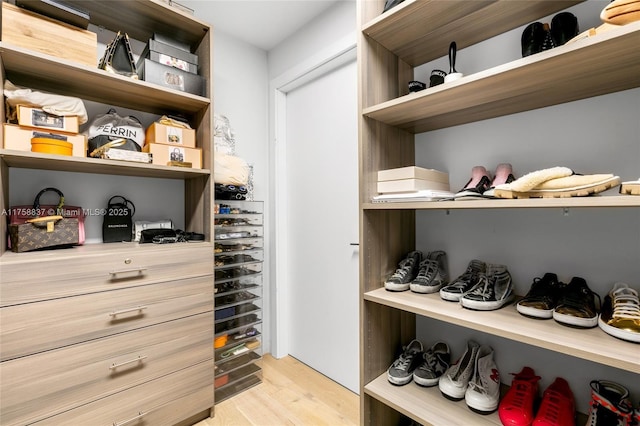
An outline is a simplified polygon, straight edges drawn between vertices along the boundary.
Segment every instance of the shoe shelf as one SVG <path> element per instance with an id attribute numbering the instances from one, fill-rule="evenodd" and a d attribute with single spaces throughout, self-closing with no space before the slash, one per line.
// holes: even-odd
<path id="1" fill-rule="evenodd" d="M 516 2 L 505 0 L 486 0 L 459 2 L 453 7 L 446 2 L 429 0 L 406 0 L 400 4 L 373 19 L 363 26 L 362 32 L 393 53 L 401 60 L 414 67 L 445 55 L 451 40 L 451 34 L 455 32 L 457 47 L 461 49 L 556 12 L 581 2 L 583 0 L 557 1 L 537 1 Z"/>
<path id="2" fill-rule="evenodd" d="M 463 77 L 458 80 L 363 108 L 364 116 L 413 133 L 419 133 L 483 120 L 615 92 L 640 87 L 640 49 L 640 21 L 622 26 L 592 37 L 523 58 Z M 517 2 L 517 7 L 526 2 Z"/>
<path id="3" fill-rule="evenodd" d="M 217 404 L 223 401 L 262 382 L 261 378 L 259 374 L 255 374 L 244 378 L 236 382 L 230 384 L 224 387 L 216 389 L 216 399 L 215 403 Z"/>
<path id="4" fill-rule="evenodd" d="M 252 351 L 248 352 L 243 352 L 242 354 L 236 355 L 232 357 L 216 360 L 216 364 L 218 368 L 215 374 L 215 378 L 222 376 L 222 375 L 231 373 L 237 370 L 246 365 L 251 364 L 261 359 L 260 355 Z"/>
<path id="5" fill-rule="evenodd" d="M 561 325 L 552 320 L 539 320 L 527 318 L 518 313 L 513 304 L 494 311 L 476 311 L 463 308 L 460 304 L 442 300 L 438 293 L 425 295 L 411 292 L 390 292 L 383 288 L 380 288 L 364 293 L 364 300 L 453 324 L 561 353 L 639 374 L 640 368 L 639 346 L 633 343 L 616 339 L 605 333 L 598 327 L 590 329 L 575 329 Z"/>

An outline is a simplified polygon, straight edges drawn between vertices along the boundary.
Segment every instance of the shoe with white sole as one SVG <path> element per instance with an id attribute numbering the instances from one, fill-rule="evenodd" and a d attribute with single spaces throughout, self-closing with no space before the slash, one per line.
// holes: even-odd
<path id="1" fill-rule="evenodd" d="M 398 265 L 396 271 L 384 282 L 385 289 L 391 291 L 404 291 L 409 290 L 410 284 L 416 277 L 418 273 L 420 263 L 422 259 L 422 253 L 419 251 L 412 251 L 406 255 L 406 256 Z"/>
<path id="2" fill-rule="evenodd" d="M 415 370 L 421 362 L 422 358 L 423 348 L 422 343 L 415 339 L 403 348 L 403 352 L 393 363 L 387 370 L 388 381 L 395 385 L 405 385 L 411 381 Z"/>
<path id="3" fill-rule="evenodd" d="M 475 259 L 470 261 L 465 272 L 452 281 L 451 283 L 441 288 L 439 292 L 440 295 L 443 300 L 458 302 L 463 296 L 480 282 L 481 277 L 486 271 L 486 266 L 485 262 Z"/>
<path id="4" fill-rule="evenodd" d="M 486 310 L 497 310 L 509 303 L 513 298 L 513 285 L 510 273 L 504 265 L 500 265 L 488 264 L 486 273 L 481 275 L 480 282 L 460 299 L 462 306 L 468 309 L 488 311 Z"/>
<path id="5" fill-rule="evenodd" d="M 416 277 L 410 284 L 410 290 L 417 293 L 427 294 L 439 291 L 442 286 L 448 284 L 448 273 L 447 256 L 444 251 L 434 251 L 427 254 L 426 259 L 421 262 L 419 271 Z"/>
<path id="6" fill-rule="evenodd" d="M 589 288 L 585 280 L 579 277 L 573 277 L 565 288 L 561 297 L 553 313 L 554 320 L 560 323 L 571 326 L 585 328 L 591 328 L 598 326 L 598 312 L 595 301 L 596 297 L 600 301 L 600 296 Z"/>
<path id="7" fill-rule="evenodd" d="M 433 346 L 423 353 L 423 358 L 421 363 L 416 369 L 413 374 L 413 379 L 415 383 L 421 386 L 429 387 L 437 385 L 441 377 L 450 365 L 450 350 L 448 345 L 443 342 L 436 342 Z"/>
<path id="8" fill-rule="evenodd" d="M 620 339 L 638 343 L 640 343 L 640 302 L 638 292 L 634 289 L 630 288 L 627 284 L 618 282 L 605 298 L 600 315 L 598 320 L 598 324 L 602 330 L 611 335 Z"/>
<path id="9" fill-rule="evenodd" d="M 553 312 L 557 304 L 564 286 L 564 284 L 558 281 L 557 275 L 553 273 L 545 273 L 542 278 L 536 277 L 533 282 L 527 294 L 517 303 L 516 308 L 519 313 L 525 316 L 544 319 L 551 319 L 553 316 Z"/>
<path id="10" fill-rule="evenodd" d="M 457 401 L 462 400 L 465 396 L 466 391 L 474 372 L 476 357 L 480 346 L 475 342 L 469 339 L 465 353 L 452 365 L 448 369 L 440 378 L 438 385 L 441 392 L 446 398 Z"/>
<path id="11" fill-rule="evenodd" d="M 513 172 L 511 163 L 502 163 L 497 166 L 495 171 L 493 180 L 490 186 L 487 190 L 483 192 L 482 196 L 485 198 L 497 198 L 495 195 L 495 190 L 496 186 L 501 185 L 512 183 L 515 179 Z"/>
<path id="12" fill-rule="evenodd" d="M 465 392 L 465 402 L 472 411 L 482 414 L 489 414 L 493 412 L 498 408 L 500 393 L 500 376 L 496 365 L 493 358 L 494 351 L 490 346 L 482 345 L 479 349 L 476 356 L 474 373 Z"/>
<path id="13" fill-rule="evenodd" d="M 489 189 L 492 180 L 486 168 L 482 166 L 474 166 L 472 169 L 472 175 L 466 185 L 454 195 L 454 200 L 461 200 L 482 198 L 484 192 Z"/>

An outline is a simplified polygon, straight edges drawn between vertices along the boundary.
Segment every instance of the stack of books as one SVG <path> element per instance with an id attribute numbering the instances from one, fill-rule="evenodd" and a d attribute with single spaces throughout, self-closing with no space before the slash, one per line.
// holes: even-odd
<path id="1" fill-rule="evenodd" d="M 448 173 L 432 169 L 429 169 L 413 166 L 378 171 L 377 191 L 380 195 L 373 197 L 372 202 L 379 202 L 418 201 L 444 199 L 453 197 L 454 193 L 450 192 L 449 177 Z"/>

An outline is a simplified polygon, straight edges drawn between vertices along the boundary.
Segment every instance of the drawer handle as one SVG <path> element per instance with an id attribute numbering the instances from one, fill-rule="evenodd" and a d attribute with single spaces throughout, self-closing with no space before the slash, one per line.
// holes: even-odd
<path id="1" fill-rule="evenodd" d="M 143 313 L 141 312 L 149 307 L 146 306 L 139 306 L 131 308 L 130 308 L 112 312 L 108 314 L 112 317 L 115 317 L 122 314 L 139 311 L 137 312 Z"/>
<path id="2" fill-rule="evenodd" d="M 114 370 L 120 367 L 133 363 L 142 363 L 145 358 L 146 360 L 147 356 L 138 356 L 137 358 L 117 364 L 112 364 L 109 368 L 110 370 Z"/>
<path id="3" fill-rule="evenodd" d="M 124 421 L 120 422 L 115 422 L 114 421 L 113 426 L 122 426 L 133 422 L 143 417 L 146 413 L 142 412 L 138 412 L 140 413 L 136 416 Z"/>
<path id="4" fill-rule="evenodd" d="M 148 268 L 146 267 L 137 267 L 139 268 L 127 269 L 110 271 L 109 274 L 110 276 L 114 277 L 118 275 L 129 274 L 133 274 L 135 273 L 140 276 L 144 275 Z"/>

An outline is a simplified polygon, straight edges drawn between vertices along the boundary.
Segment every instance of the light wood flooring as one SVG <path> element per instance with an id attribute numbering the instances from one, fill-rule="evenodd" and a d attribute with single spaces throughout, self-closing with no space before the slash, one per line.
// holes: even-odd
<path id="1" fill-rule="evenodd" d="M 356 394 L 290 356 L 277 360 L 267 353 L 262 359 L 263 377 L 262 383 L 216 405 L 214 417 L 200 422 L 194 426 L 224 426 L 247 425 L 265 426 L 298 425 L 313 426 L 332 425 L 359 425 L 359 398 Z"/>

